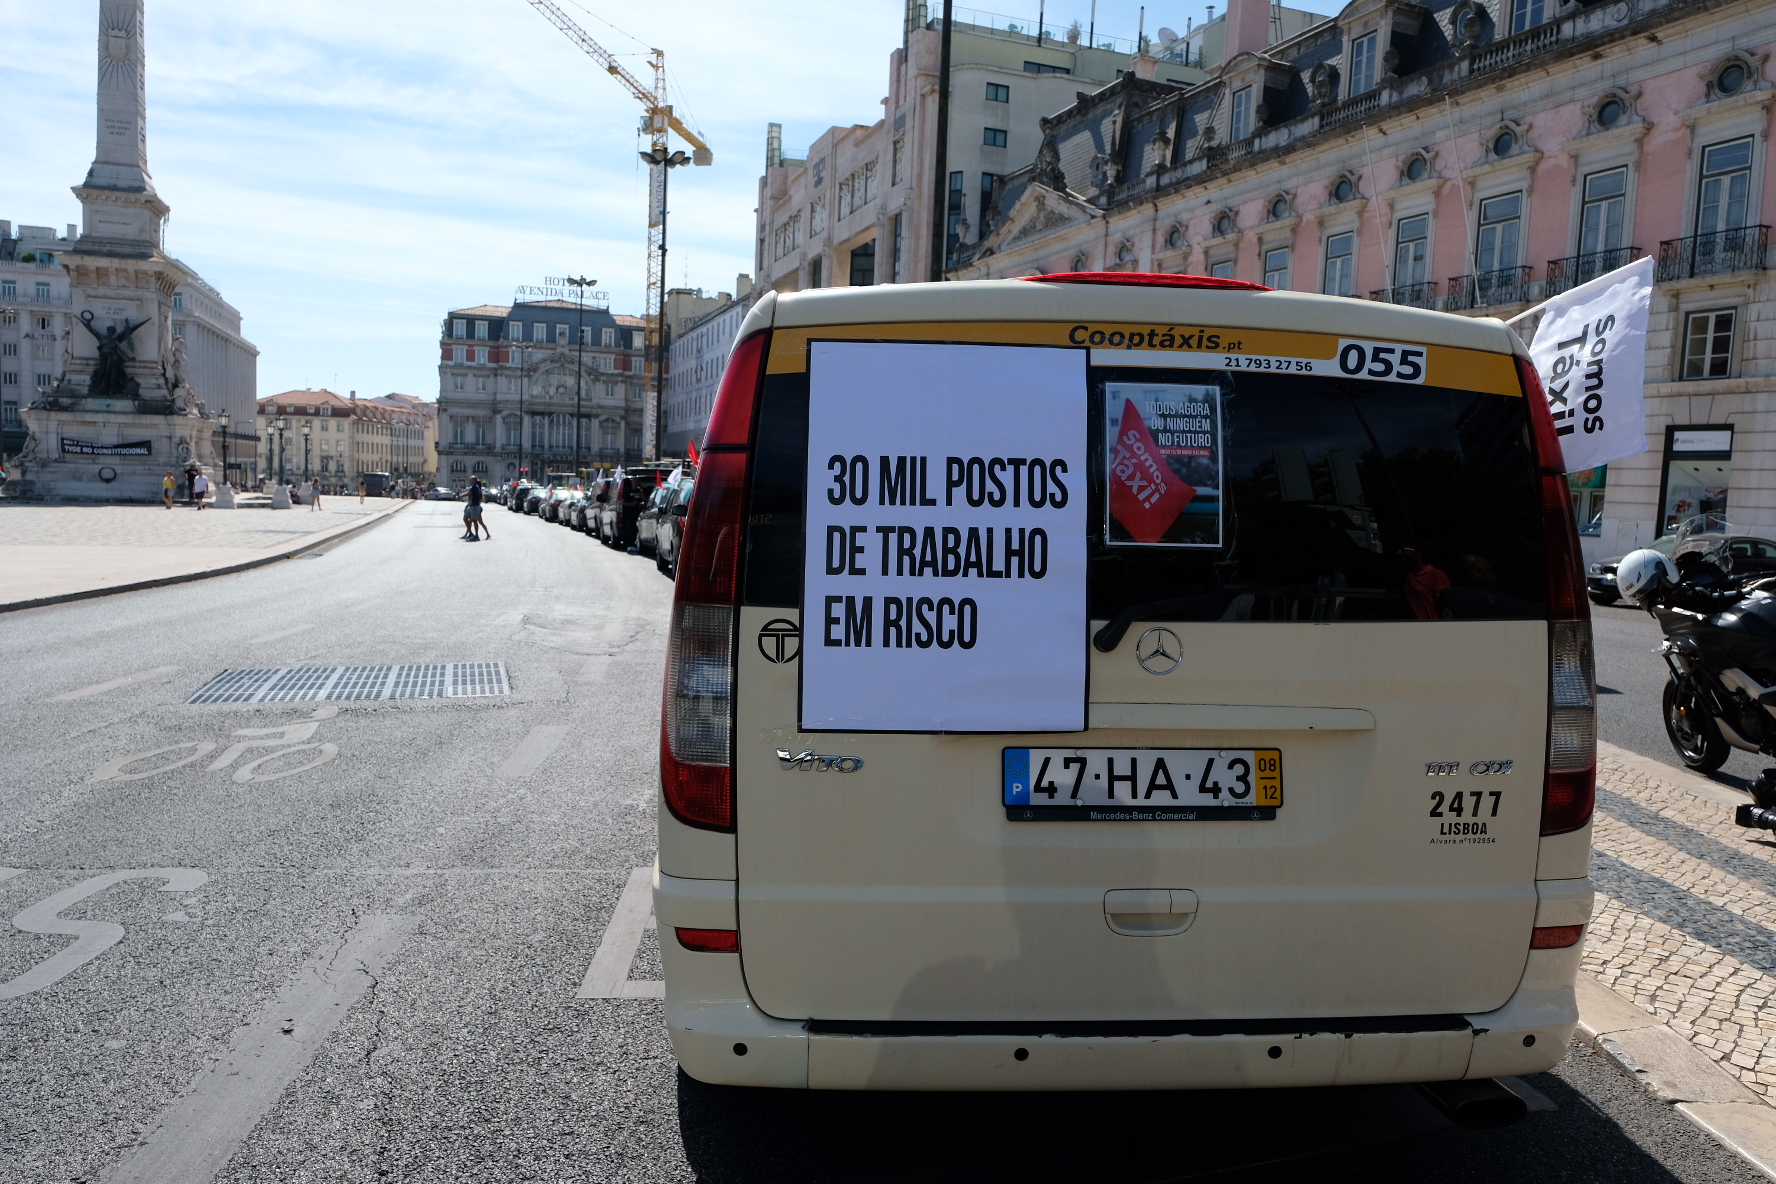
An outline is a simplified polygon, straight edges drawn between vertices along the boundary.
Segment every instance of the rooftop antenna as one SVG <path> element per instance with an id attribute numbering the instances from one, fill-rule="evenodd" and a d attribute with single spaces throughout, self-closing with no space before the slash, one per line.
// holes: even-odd
<path id="1" fill-rule="evenodd" d="M 1144 33 L 1144 14 L 1145 8 L 1143 4 L 1139 10 L 1139 15 L 1138 30 L 1136 42 L 1136 54 L 1138 55 L 1143 52 L 1145 40 Z"/>
<path id="2" fill-rule="evenodd" d="M 1039 0 L 1038 43 L 1039 47 L 1043 42 L 1045 33 L 1045 0 Z"/>
<path id="3" fill-rule="evenodd" d="M 1092 48 L 1096 48 L 1095 37 L 1095 20 L 1096 0 L 1092 0 L 1091 4 L 1090 13 L 1089 28 L 1087 37 L 1088 45 Z"/>

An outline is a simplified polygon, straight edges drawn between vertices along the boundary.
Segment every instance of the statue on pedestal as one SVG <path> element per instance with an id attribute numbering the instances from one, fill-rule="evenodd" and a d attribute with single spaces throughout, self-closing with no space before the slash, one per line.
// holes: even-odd
<path id="1" fill-rule="evenodd" d="M 136 398 L 140 391 L 140 384 L 127 374 L 124 347 L 134 333 L 149 322 L 145 320 L 131 325 L 126 318 L 124 331 L 120 334 L 115 327 L 108 327 L 102 335 L 93 326 L 93 314 L 88 310 L 80 313 L 79 321 L 97 341 L 98 361 L 90 381 L 88 393 L 90 397 L 115 398 Z"/>

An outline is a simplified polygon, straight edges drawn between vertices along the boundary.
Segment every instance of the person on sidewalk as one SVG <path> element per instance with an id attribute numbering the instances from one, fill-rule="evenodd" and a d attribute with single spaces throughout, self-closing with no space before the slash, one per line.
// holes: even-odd
<path id="1" fill-rule="evenodd" d="M 210 487 L 209 478 L 200 470 L 192 478 L 193 499 L 197 510 L 201 511 L 204 506 L 205 499 Z"/>
<path id="2" fill-rule="evenodd" d="M 366 482 L 361 476 L 358 486 L 358 493 L 360 504 L 364 504 L 366 493 Z"/>
<path id="3" fill-rule="evenodd" d="M 167 470 L 163 482 L 163 501 L 167 509 L 172 509 L 176 484 L 173 470 Z"/>
<path id="4" fill-rule="evenodd" d="M 464 514 L 467 536 L 470 541 L 478 541 L 482 531 L 489 540 L 491 535 L 484 518 L 483 509 L 484 491 L 478 476 L 472 479 L 466 496 Z"/>
<path id="5" fill-rule="evenodd" d="M 317 485 L 312 485 L 310 491 L 310 506 L 311 512 L 321 508 L 321 486 Z"/>

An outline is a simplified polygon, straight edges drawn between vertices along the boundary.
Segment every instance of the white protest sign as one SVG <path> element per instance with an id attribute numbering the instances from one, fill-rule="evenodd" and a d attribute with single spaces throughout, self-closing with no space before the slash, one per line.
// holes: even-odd
<path id="1" fill-rule="evenodd" d="M 800 721 L 803 731 L 1036 732 L 1084 730 L 1087 669 L 1086 539 L 1087 357 L 1085 349 L 941 344 L 819 342 L 811 343 Z"/>
<path id="2" fill-rule="evenodd" d="M 1644 404 L 1645 346 L 1653 271 L 1653 259 L 1644 258 L 1556 296 L 1539 306 L 1542 317 L 1529 351 L 1544 386 L 1569 473 L 1587 470 L 1647 450 Z"/>

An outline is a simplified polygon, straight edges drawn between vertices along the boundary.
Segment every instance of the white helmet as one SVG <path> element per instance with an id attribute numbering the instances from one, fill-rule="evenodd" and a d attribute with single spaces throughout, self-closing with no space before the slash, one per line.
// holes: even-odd
<path id="1" fill-rule="evenodd" d="M 1644 548 L 1630 553 L 1618 562 L 1616 573 L 1617 590 L 1624 599 L 1633 604 L 1644 607 L 1643 598 L 1678 582 L 1678 572 L 1672 560 L 1655 549 Z"/>

